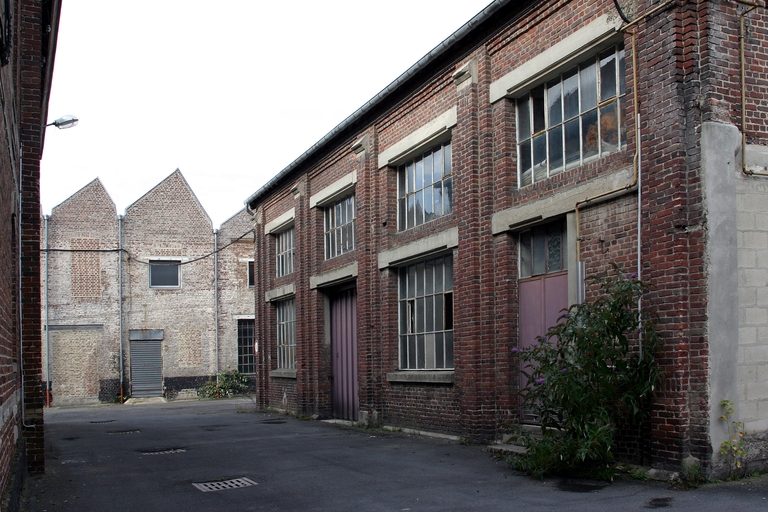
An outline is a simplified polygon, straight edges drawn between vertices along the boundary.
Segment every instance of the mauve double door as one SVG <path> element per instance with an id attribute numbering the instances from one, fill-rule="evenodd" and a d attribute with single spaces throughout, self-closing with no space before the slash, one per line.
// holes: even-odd
<path id="1" fill-rule="evenodd" d="M 357 349 L 357 324 L 356 289 L 350 289 L 338 293 L 332 296 L 330 300 L 331 317 L 332 391 L 332 405 L 334 417 L 338 419 L 357 421 L 359 407 Z"/>

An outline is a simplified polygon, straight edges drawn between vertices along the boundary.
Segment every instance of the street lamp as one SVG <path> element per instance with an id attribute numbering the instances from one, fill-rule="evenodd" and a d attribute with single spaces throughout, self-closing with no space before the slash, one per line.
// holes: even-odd
<path id="1" fill-rule="evenodd" d="M 77 125 L 80 119 L 72 115 L 66 115 L 44 126 L 54 126 L 60 129 L 65 129 L 73 127 Z"/>

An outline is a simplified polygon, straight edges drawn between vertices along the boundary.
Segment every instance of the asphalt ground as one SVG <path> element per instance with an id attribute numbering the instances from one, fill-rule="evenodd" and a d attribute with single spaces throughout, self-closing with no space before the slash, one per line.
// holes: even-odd
<path id="1" fill-rule="evenodd" d="M 46 409 L 46 475 L 28 478 L 21 505 L 26 512 L 55 511 L 233 511 L 260 510 L 293 511 L 598 511 L 666 509 L 678 511 L 732 510 L 747 511 L 768 511 L 768 475 L 722 484 L 709 484 L 690 491 L 677 490 L 664 483 L 624 479 L 611 483 L 555 478 L 541 480 L 522 475 L 485 451 L 483 446 L 467 446 L 446 439 L 331 424 L 272 413 L 256 412 L 253 402 L 242 400 L 195 401 Z M 204 492 L 193 484 L 210 484 L 225 488 Z"/>

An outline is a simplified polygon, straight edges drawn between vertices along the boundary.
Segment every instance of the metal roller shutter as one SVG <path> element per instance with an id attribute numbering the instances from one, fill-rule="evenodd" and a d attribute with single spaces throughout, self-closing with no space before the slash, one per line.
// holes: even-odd
<path id="1" fill-rule="evenodd" d="M 138 398 L 155 397 L 163 397 L 162 355 L 162 341 L 154 341 L 136 340 L 131 342 L 131 395 Z"/>

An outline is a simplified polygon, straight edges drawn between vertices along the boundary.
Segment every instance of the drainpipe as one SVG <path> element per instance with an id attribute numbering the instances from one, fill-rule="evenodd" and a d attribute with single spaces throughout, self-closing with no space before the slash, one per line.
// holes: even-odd
<path id="1" fill-rule="evenodd" d="M 215 331 L 214 335 L 215 339 L 215 368 L 217 391 L 218 396 L 219 372 L 219 299 L 218 282 L 219 256 L 218 247 L 219 229 L 214 230 L 214 294 L 215 326 Z"/>
<path id="2" fill-rule="evenodd" d="M 742 141 L 741 148 L 742 170 L 743 174 L 750 176 L 768 176 L 768 172 L 760 172 L 747 169 L 746 156 L 747 141 L 746 130 L 746 108 L 745 104 L 746 100 L 745 55 L 745 31 L 744 20 L 747 14 L 759 7 L 763 7 L 761 5 L 743 0 L 734 0 L 738 3 L 749 6 L 749 9 L 745 10 L 739 17 L 739 22 L 740 30 L 739 34 L 740 48 L 740 71 L 741 105 L 741 131 Z"/>
<path id="3" fill-rule="evenodd" d="M 119 383 L 120 403 L 124 403 L 124 368 L 123 345 L 123 224 L 124 216 L 119 214 L 118 219 L 118 291 L 119 295 L 118 299 L 119 319 Z"/>
<path id="4" fill-rule="evenodd" d="M 46 386 L 45 395 L 47 408 L 51 406 L 51 389 L 52 385 L 51 378 L 51 373 L 49 327 L 49 250 L 49 224 L 50 216 L 45 214 L 44 219 L 45 241 L 45 260 L 44 264 L 45 272 L 45 281 L 44 294 L 45 298 L 44 307 L 45 320 L 44 318 L 45 339 L 46 361 Z"/>

